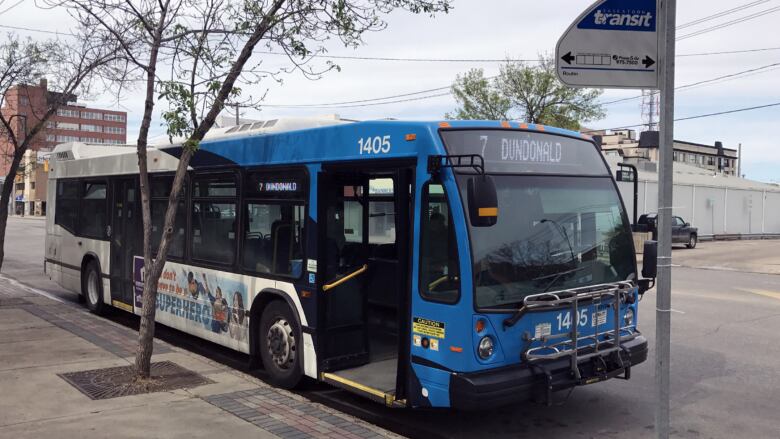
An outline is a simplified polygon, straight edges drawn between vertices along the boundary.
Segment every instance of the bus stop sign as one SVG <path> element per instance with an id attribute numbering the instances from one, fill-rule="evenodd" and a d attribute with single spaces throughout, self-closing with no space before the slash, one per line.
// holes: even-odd
<path id="1" fill-rule="evenodd" d="M 561 83 L 574 87 L 623 88 L 654 89 L 659 87 L 658 51 L 657 13 L 658 9 L 657 0 L 598 0 L 573 22 L 558 42 L 556 50 L 556 71 Z"/>

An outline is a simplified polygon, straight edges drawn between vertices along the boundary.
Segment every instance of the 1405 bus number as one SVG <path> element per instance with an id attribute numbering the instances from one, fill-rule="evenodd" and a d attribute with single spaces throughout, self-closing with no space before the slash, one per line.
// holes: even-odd
<path id="1" fill-rule="evenodd" d="M 558 313 L 556 317 L 558 332 L 564 329 L 568 330 L 572 324 L 572 316 L 571 312 L 566 312 L 564 313 Z M 606 311 L 602 310 L 592 314 L 590 317 L 592 325 L 590 326 L 599 326 L 606 323 Z M 587 326 L 589 318 L 587 309 L 583 309 L 578 311 L 576 320 L 579 327 L 583 327 Z"/>
<path id="2" fill-rule="evenodd" d="M 377 136 L 362 138 L 358 138 L 359 154 L 386 154 L 390 152 L 391 148 L 390 135 L 386 135 L 384 136 Z"/>

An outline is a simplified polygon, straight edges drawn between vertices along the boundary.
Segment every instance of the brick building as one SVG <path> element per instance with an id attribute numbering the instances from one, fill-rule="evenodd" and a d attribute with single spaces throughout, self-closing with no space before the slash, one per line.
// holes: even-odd
<path id="1" fill-rule="evenodd" d="M 94 144 L 125 144 L 127 137 L 127 112 L 89 108 L 76 103 L 77 97 L 73 95 L 66 97 L 67 104 L 60 107 L 57 112 L 48 120 L 44 129 L 30 143 L 30 150 L 37 153 L 26 156 L 15 180 L 15 186 L 12 199 L 16 202 L 16 206 L 24 209 L 25 213 L 45 212 L 45 205 L 42 209 L 35 203 L 45 199 L 45 175 L 38 175 L 44 167 L 39 167 L 43 153 L 51 151 L 57 144 L 76 141 Z M 46 80 L 42 79 L 38 85 L 19 84 L 6 90 L 3 106 L 0 110 L 10 123 L 15 133 L 25 133 L 28 128 L 34 126 L 44 115 L 50 102 L 62 99 L 62 94 L 50 91 Z M 7 175 L 13 156 L 13 147 L 5 133 L 0 133 L 0 175 Z M 37 181 L 35 188 L 29 187 Z"/>

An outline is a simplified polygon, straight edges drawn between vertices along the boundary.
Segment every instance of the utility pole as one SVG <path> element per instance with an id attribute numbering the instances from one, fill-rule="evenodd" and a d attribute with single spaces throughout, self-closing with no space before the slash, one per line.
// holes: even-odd
<path id="1" fill-rule="evenodd" d="M 737 168 L 737 177 L 739 178 L 743 178 L 743 176 L 741 172 L 742 164 L 742 145 L 740 142 L 738 147 Z"/>
<path id="2" fill-rule="evenodd" d="M 659 247 L 657 260 L 656 309 L 656 404 L 655 423 L 656 437 L 660 439 L 668 439 L 670 432 L 670 349 L 671 327 L 671 228 L 673 197 L 673 162 L 674 116 L 676 0 L 660 0 L 660 31 L 659 52 L 664 55 L 660 58 L 661 76 L 661 109 L 660 126 L 658 216 L 658 233 Z"/>

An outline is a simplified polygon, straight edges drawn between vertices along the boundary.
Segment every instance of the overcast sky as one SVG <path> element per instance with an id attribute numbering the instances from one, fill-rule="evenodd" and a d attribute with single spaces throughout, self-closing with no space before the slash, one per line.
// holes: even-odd
<path id="1" fill-rule="evenodd" d="M 335 46 L 329 48 L 329 54 L 376 57 L 485 59 L 534 58 L 541 52 L 552 52 L 561 33 L 593 1 L 587 0 L 522 1 L 518 0 L 454 0 L 454 9 L 448 14 L 432 18 L 397 12 L 387 17 L 388 27 L 385 31 L 366 35 L 364 45 L 356 50 Z M 317 82 L 306 79 L 299 72 L 285 76 L 282 86 L 271 82 L 243 89 L 257 97 L 267 90 L 266 104 L 275 105 L 317 104 L 361 100 L 403 94 L 450 85 L 457 74 L 481 66 L 488 76 L 498 73 L 499 63 L 452 63 L 337 60 L 342 72 L 330 72 Z M 678 122 L 675 127 L 675 139 L 712 144 L 718 139 L 731 149 L 743 144 L 743 172 L 749 178 L 766 181 L 780 181 L 780 141 L 777 136 L 780 106 L 766 109 L 695 120 Z M 683 117 L 780 102 L 780 70 L 780 64 L 752 75 L 678 92 L 675 116 Z M 677 46 L 678 54 L 780 47 L 780 9 L 739 24 L 680 41 Z M 267 107 L 260 112 L 246 111 L 244 117 L 265 119 L 287 116 L 339 113 L 342 117 L 361 119 L 391 117 L 403 119 L 438 119 L 457 106 L 450 95 L 415 101 L 353 108 L 323 109 Z M 677 58 L 677 85 L 683 85 L 780 62 L 780 50 L 739 54 L 685 57 Z M 58 10 L 40 11 L 28 0 L 7 11 L 18 0 L 4 0 L 0 6 L 0 24 L 50 30 L 68 31 L 68 15 Z M 678 1 L 678 25 L 751 2 L 747 0 Z M 594 128 L 608 128 L 641 123 L 640 99 L 607 106 L 607 118 L 587 124 Z M 129 115 L 129 142 L 136 136 L 143 103 L 140 95 L 129 95 L 118 107 L 110 95 L 95 97 L 85 104 L 125 110 Z M 780 6 L 780 0 L 767 0 L 742 11 L 680 31 L 685 34 Z M 638 95 L 639 91 L 606 90 L 602 98 L 603 102 Z M 269 68 L 285 65 L 285 57 L 258 54 Z M 158 108 L 155 115 L 154 133 L 161 134 Z M 40 39 L 47 35 L 24 31 L 14 32 Z"/>

